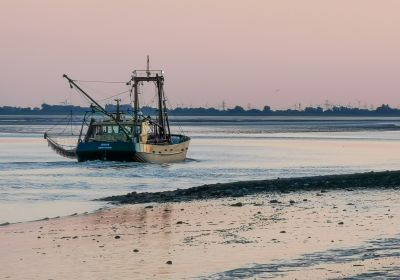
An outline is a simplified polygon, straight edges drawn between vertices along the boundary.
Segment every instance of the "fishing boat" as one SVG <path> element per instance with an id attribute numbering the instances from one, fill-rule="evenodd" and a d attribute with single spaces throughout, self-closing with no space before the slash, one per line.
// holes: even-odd
<path id="1" fill-rule="evenodd" d="M 164 76 L 162 70 L 149 70 L 149 59 L 147 59 L 147 70 L 134 70 L 130 80 L 126 84 L 133 99 L 131 112 L 123 112 L 120 108 L 120 99 L 116 99 L 116 111 L 112 112 L 108 111 L 79 86 L 77 82 L 64 73 L 63 77 L 69 82 L 70 88 L 74 88 L 91 102 L 91 110 L 85 114 L 75 146 L 65 146 L 57 140 L 57 135 L 48 131 L 43 135 L 51 148 L 61 155 L 70 158 L 76 158 L 79 162 L 91 160 L 114 161 L 126 161 L 156 163 L 171 163 L 185 161 L 191 137 L 181 134 L 173 134 L 170 130 L 170 124 L 164 90 Z M 141 112 L 139 96 L 140 90 L 144 83 L 153 83 L 156 89 L 157 105 L 155 117 L 146 116 Z M 100 117 L 93 116 L 100 113 Z"/>

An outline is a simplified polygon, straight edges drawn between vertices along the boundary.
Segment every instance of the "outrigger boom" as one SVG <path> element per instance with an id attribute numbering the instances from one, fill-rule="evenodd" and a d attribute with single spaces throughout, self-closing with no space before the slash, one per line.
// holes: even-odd
<path id="1" fill-rule="evenodd" d="M 75 83 L 74 80 L 70 79 L 65 73 L 63 76 L 63 78 L 67 79 L 69 83 L 71 88 L 74 87 L 87 97 L 91 102 L 96 105 L 97 109 L 103 113 L 104 114 L 113 119 L 119 127 L 120 127 L 127 137 L 128 141 L 131 138 L 129 134 L 124 127 L 121 126 L 119 122 L 113 115 L 109 113 L 88 94 Z"/>

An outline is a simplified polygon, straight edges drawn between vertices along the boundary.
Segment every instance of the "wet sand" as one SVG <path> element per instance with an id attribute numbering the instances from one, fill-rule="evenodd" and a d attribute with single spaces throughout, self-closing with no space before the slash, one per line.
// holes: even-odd
<path id="1" fill-rule="evenodd" d="M 0 279 L 184 279 L 188 278 L 213 279 L 252 278 L 315 279 L 339 279 L 349 277 L 356 279 L 381 276 L 387 278 L 394 275 L 400 275 L 400 191 L 392 189 L 301 191 L 285 193 L 275 192 L 232 198 L 224 198 L 181 202 L 126 205 L 89 214 L 18 224 L 0 226 L 0 271 Z"/>

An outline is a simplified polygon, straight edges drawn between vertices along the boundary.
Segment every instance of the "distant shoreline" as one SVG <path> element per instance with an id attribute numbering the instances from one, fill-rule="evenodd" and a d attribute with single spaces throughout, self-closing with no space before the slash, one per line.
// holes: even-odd
<path id="1" fill-rule="evenodd" d="M 174 116 L 328 116 L 345 116 L 349 117 L 378 116 L 400 116 L 400 109 L 390 107 L 388 104 L 383 104 L 378 107 L 369 109 L 343 106 L 338 105 L 325 108 L 319 106 L 313 107 L 310 106 L 303 108 L 273 110 L 270 106 L 264 106 L 262 110 L 251 108 L 245 109 L 239 105 L 232 108 L 220 109 L 216 108 L 190 107 L 178 107 L 167 111 Z M 29 107 L 0 106 L 0 115 L 55 115 L 84 114 L 93 110 L 91 107 L 83 107 L 71 105 L 56 105 L 42 104 L 40 108 L 38 107 L 33 108 Z M 157 115 L 157 109 L 149 106 L 145 106 L 140 109 L 144 115 Z M 104 108 L 109 112 L 116 112 L 116 106 L 108 103 Z M 128 104 L 122 104 L 121 111 L 132 112 L 132 107 Z"/>
<path id="2" fill-rule="evenodd" d="M 286 178 L 282 178 L 267 180 L 245 181 L 226 183 L 209 184 L 191 188 L 157 192 L 143 192 L 139 193 L 135 192 L 129 193 L 125 195 L 118 195 L 97 199 L 100 201 L 107 201 L 115 203 L 126 204 L 160 203 L 173 202 L 184 202 L 196 200 L 215 199 L 219 198 L 240 197 L 264 193 L 281 192 L 310 191 L 345 190 L 351 191 L 357 189 L 377 189 L 396 188 L 400 187 L 400 171 L 393 171 L 373 172 L 336 175 L 314 176 L 308 177 Z"/>

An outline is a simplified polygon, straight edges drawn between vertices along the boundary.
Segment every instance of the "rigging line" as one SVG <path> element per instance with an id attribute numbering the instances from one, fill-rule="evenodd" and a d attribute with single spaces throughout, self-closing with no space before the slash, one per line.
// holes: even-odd
<path id="1" fill-rule="evenodd" d="M 143 106 L 152 107 L 152 106 L 155 101 L 156 95 L 157 97 L 157 93 L 156 91 L 152 99 L 147 101 L 146 99 L 145 102 L 141 102 L 143 103 Z"/>
<path id="2" fill-rule="evenodd" d="M 57 123 L 55 124 L 45 131 L 45 133 L 49 132 L 55 128 L 57 126 L 61 126 L 59 125 L 61 124 Z M 70 114 L 67 115 L 63 118 L 60 120 L 62 121 L 70 119 Z M 66 125 L 68 126 L 69 124 L 67 123 Z"/>
<path id="3" fill-rule="evenodd" d="M 165 91 L 164 89 L 164 96 L 168 105 L 168 107 L 172 109 L 173 110 L 175 109 L 171 104 L 169 101 L 169 100 Z M 182 127 L 180 122 L 179 122 L 177 118 L 175 121 L 177 124 L 178 128 L 183 135 L 185 133 Z M 172 113 L 173 114 L 170 114 L 171 110 L 167 110 L 170 115 L 174 117 L 178 117 Z"/>
<path id="4" fill-rule="evenodd" d="M 130 91 L 128 90 L 121 92 L 106 98 L 98 100 L 98 102 L 100 102 L 113 98 L 128 92 Z"/>
<path id="5" fill-rule="evenodd" d="M 123 94 L 129 92 L 129 90 L 126 90 L 122 92 L 119 92 L 110 96 L 110 92 L 107 93 L 100 89 L 93 88 L 87 85 L 85 85 L 85 88 L 89 89 L 92 95 L 98 96 L 99 95 L 104 98 L 98 100 L 98 102 L 102 102 L 108 100 L 112 98 Z M 82 93 L 77 90 L 78 91 L 80 95 L 84 97 L 84 99 L 88 99 Z M 108 96 L 106 97 L 103 96 Z"/>
<path id="6" fill-rule="evenodd" d="M 106 90 L 105 92 L 103 89 L 94 87 L 87 85 L 85 85 L 85 90 L 89 93 L 97 98 L 105 98 L 115 93 L 114 89 L 110 94 L 110 91 Z M 123 89 L 118 89 L 121 90 Z"/>
<path id="7" fill-rule="evenodd" d="M 81 97 L 84 101 L 85 102 L 90 106 L 92 104 L 89 99 L 85 96 L 78 90 L 74 87 L 73 88 Z"/>
<path id="8" fill-rule="evenodd" d="M 126 82 L 114 81 L 104 81 L 88 80 L 72 80 L 75 82 L 91 83 L 104 83 L 119 84 L 126 84 Z"/>

